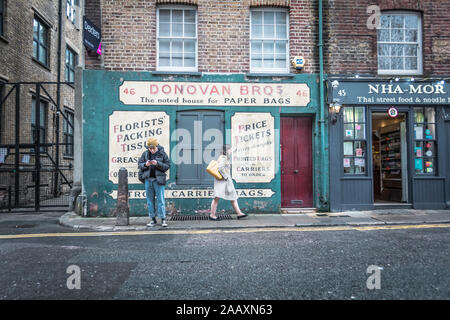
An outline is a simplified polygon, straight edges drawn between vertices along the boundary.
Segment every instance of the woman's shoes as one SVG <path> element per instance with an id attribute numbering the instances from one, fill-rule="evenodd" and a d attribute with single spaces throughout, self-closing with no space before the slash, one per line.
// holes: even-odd
<path id="1" fill-rule="evenodd" d="M 209 215 L 209 220 L 218 221 L 222 220 L 218 217 L 214 218 L 213 217 Z"/>
<path id="2" fill-rule="evenodd" d="M 247 214 L 243 214 L 241 215 L 237 215 L 237 218 L 238 220 L 241 219 L 248 217 L 248 215 Z"/>

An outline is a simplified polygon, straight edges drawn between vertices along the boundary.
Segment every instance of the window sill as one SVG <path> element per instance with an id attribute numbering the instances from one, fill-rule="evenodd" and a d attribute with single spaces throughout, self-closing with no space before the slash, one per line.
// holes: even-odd
<path id="1" fill-rule="evenodd" d="M 7 38 L 2 35 L 0 35 L 0 40 L 6 43 L 7 44 L 9 44 L 9 40 Z"/>
<path id="2" fill-rule="evenodd" d="M 425 174 L 416 174 L 413 178 L 413 179 L 418 180 L 434 179 L 437 180 L 444 180 L 445 178 L 437 174 L 429 174 L 423 173 Z"/>
<path id="3" fill-rule="evenodd" d="M 48 71 L 51 72 L 51 69 L 47 66 L 33 57 L 32 56 L 32 61 L 33 61 L 39 65 L 44 68 Z"/>
<path id="4" fill-rule="evenodd" d="M 423 72 L 421 71 L 406 71 L 395 70 L 391 71 L 378 71 L 378 75 L 381 76 L 401 76 L 405 77 L 412 76 L 419 76 L 423 75 Z"/>
<path id="5" fill-rule="evenodd" d="M 73 28 L 75 30 L 80 31 L 81 29 L 78 23 L 71 20 L 70 19 L 70 18 L 66 16 L 66 18 L 70 24 Z"/>
<path id="6" fill-rule="evenodd" d="M 74 156 L 64 155 L 63 154 L 63 159 L 66 160 L 74 160 Z"/>
<path id="7" fill-rule="evenodd" d="M 190 71 L 151 71 L 151 74 L 154 75 L 178 75 L 195 76 L 202 76 L 202 72 Z"/>
<path id="8" fill-rule="evenodd" d="M 343 180 L 371 180 L 372 178 L 372 177 L 365 174 L 345 174 L 345 172 L 343 176 L 341 176 L 342 181 Z"/>
<path id="9" fill-rule="evenodd" d="M 291 73 L 246 73 L 245 76 L 248 77 L 287 77 L 291 78 L 295 77 L 295 74 Z"/>

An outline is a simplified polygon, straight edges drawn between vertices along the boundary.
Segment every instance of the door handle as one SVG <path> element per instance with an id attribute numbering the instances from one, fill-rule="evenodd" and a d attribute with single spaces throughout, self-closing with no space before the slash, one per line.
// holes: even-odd
<path id="1" fill-rule="evenodd" d="M 299 170 L 294 170 L 294 173 L 297 174 L 299 173 Z"/>

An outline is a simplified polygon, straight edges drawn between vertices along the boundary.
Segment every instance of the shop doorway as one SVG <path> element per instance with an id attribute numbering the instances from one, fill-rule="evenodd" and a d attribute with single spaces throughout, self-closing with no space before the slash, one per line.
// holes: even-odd
<path id="1" fill-rule="evenodd" d="M 391 118 L 386 112 L 380 113 L 373 112 L 372 115 L 372 145 L 373 167 L 373 180 L 374 200 L 375 204 L 385 204 L 408 203 L 407 142 L 406 121 L 407 117 L 407 113 L 399 113 L 395 118 Z"/>
<path id="2" fill-rule="evenodd" d="M 281 169 L 281 206 L 284 208 L 311 208 L 313 205 L 312 180 L 312 119 L 309 117 L 281 117 Z"/>

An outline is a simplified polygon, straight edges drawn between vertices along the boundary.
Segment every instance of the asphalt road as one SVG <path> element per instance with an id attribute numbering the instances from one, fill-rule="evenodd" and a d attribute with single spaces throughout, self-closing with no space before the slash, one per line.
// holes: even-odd
<path id="1" fill-rule="evenodd" d="M 237 299 L 241 300 L 340 299 L 450 299 L 450 227 L 416 229 L 370 230 L 361 231 L 357 230 L 331 231 L 325 228 L 314 231 L 287 231 L 279 228 L 269 232 L 248 232 L 232 233 L 216 232 L 205 234 L 188 233 L 184 234 L 110 235 L 43 237 L 0 239 L 0 299 L 145 299 L 168 300 L 172 299 L 193 300 L 201 299 L 210 300 Z M 65 230 L 50 222 L 33 228 L 15 228 L 18 232 L 9 232 L 16 234 L 33 233 Z M 374 284 L 374 274 L 379 275 L 379 289 L 367 289 L 368 278 L 372 276 L 370 283 Z M 14 229 L 13 224 L 0 226 L 0 231 Z M 366 272 L 370 266 L 376 266 L 377 271 Z"/>

